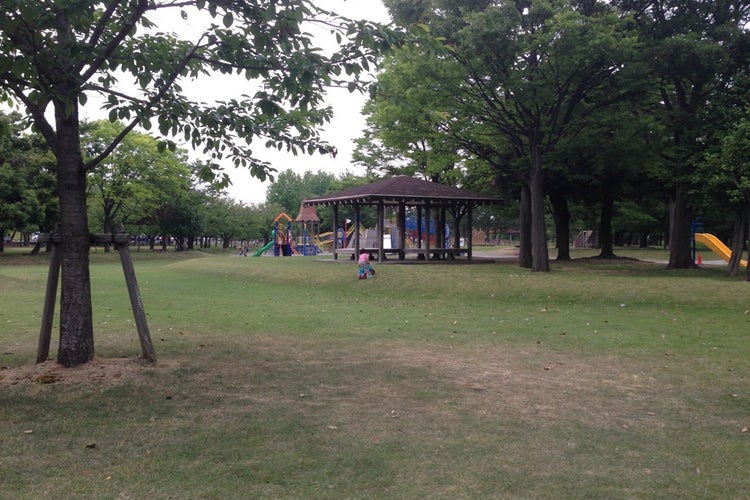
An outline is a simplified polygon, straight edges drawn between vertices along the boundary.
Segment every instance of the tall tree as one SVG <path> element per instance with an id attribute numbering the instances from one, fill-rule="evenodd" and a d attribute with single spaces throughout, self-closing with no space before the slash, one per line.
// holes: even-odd
<path id="1" fill-rule="evenodd" d="M 250 145 L 257 139 L 268 147 L 286 148 L 292 151 L 331 153 L 334 148 L 319 139 L 318 127 L 330 118 L 330 109 L 321 107 L 325 86 L 358 74 L 374 61 L 374 52 L 384 49 L 394 40 L 390 33 L 371 23 L 347 21 L 317 7 L 309 0 L 182 0 L 114 0 L 0 0 L 0 100 L 21 102 L 35 127 L 45 138 L 55 156 L 61 215 L 61 256 L 60 343 L 57 360 L 66 367 L 86 363 L 95 355 L 89 272 L 89 233 L 86 202 L 86 172 L 106 158 L 134 127 L 156 128 L 173 148 L 178 137 L 213 157 L 204 174 L 218 174 L 218 162 L 226 157 L 262 179 L 269 174 L 270 166 L 253 155 Z M 99 156 L 86 161 L 82 158 L 80 108 L 93 95 L 103 98 L 111 120 L 121 119 L 127 126 Z M 192 102 L 183 90 L 185 83 L 218 74 L 239 76 L 257 84 L 251 94 L 214 103 Z M 341 49 L 328 56 L 317 50 L 307 28 L 318 21 L 341 42 Z M 184 40 L 157 26 L 148 18 L 158 15 L 176 23 L 194 21 Z"/>
<path id="2" fill-rule="evenodd" d="M 734 75 L 745 70 L 748 64 L 747 51 L 748 33 L 746 27 L 750 19 L 750 3 L 746 0 L 618 0 L 617 4 L 624 10 L 632 13 L 645 41 L 644 52 L 653 65 L 653 74 L 658 78 L 656 87 L 660 104 L 660 117 L 669 132 L 670 141 L 662 156 L 670 170 L 669 185 L 672 192 L 669 241 L 670 255 L 668 268 L 687 268 L 694 265 L 690 248 L 692 214 L 690 196 L 696 167 L 709 144 L 706 140 L 715 124 L 705 119 L 712 114 L 708 110 L 720 102 L 719 96 L 734 86 Z"/>
<path id="3" fill-rule="evenodd" d="M 268 203 L 281 206 L 291 217 L 296 217 L 302 201 L 306 199 L 324 194 L 328 192 L 331 185 L 335 179 L 335 175 L 319 171 L 315 173 L 309 170 L 305 171 L 303 175 L 300 175 L 291 170 L 287 170 L 280 173 L 276 181 L 267 188 L 266 198 Z"/>
<path id="4" fill-rule="evenodd" d="M 636 42 L 625 28 L 624 22 L 605 2 L 533 1 L 507 1 L 389 0 L 385 3 L 390 8 L 395 19 L 403 23 L 426 23 L 434 35 L 444 38 L 452 56 L 465 70 L 462 99 L 472 119 L 495 127 L 510 142 L 516 162 L 525 161 L 522 196 L 522 224 L 530 227 L 531 246 L 521 246 L 530 249 L 532 271 L 549 271 L 545 211 L 545 156 L 553 151 L 562 136 L 570 132 L 575 118 L 621 98 L 616 81 L 627 72 L 626 62 L 631 59 Z"/>
<path id="5" fill-rule="evenodd" d="M 425 57 L 425 51 L 421 47 L 409 45 L 395 50 L 381 62 L 376 95 L 365 106 L 370 131 L 376 144 L 360 142 L 358 157 L 368 163 L 365 152 L 372 153 L 378 160 L 379 153 L 391 152 L 392 157 L 379 165 L 373 164 L 371 170 L 376 173 L 417 175 L 434 182 L 443 182 L 453 177 L 451 184 L 461 183 L 457 175 L 458 166 L 462 160 L 462 144 L 454 138 L 453 130 L 458 128 L 461 121 L 452 98 L 456 90 L 450 84 L 460 84 L 463 73 L 460 68 L 436 57 Z"/>
<path id="6" fill-rule="evenodd" d="M 112 232 L 119 221 L 125 224 L 133 223 L 142 213 L 142 209 L 155 198 L 153 181 L 154 173 L 158 172 L 159 177 L 172 174 L 178 169 L 181 176 L 186 177 L 190 174 L 187 165 L 187 155 L 181 150 L 160 149 L 156 138 L 146 134 L 133 131 L 126 137 L 111 154 L 88 172 L 88 185 L 90 204 L 90 214 L 95 214 L 99 220 L 90 220 L 90 225 L 106 232 Z M 101 120 L 84 126 L 82 141 L 84 160 L 98 156 L 119 134 L 123 128 L 122 122 Z M 177 197 L 182 196 L 183 192 L 173 192 L 164 195 Z M 174 169 L 166 168 L 165 163 L 178 164 Z"/>
<path id="7" fill-rule="evenodd" d="M 720 148 L 717 153 L 710 155 L 703 168 L 709 170 L 713 175 L 705 175 L 712 192 L 720 196 L 736 214 L 731 245 L 732 257 L 729 262 L 728 275 L 735 276 L 739 273 L 742 254 L 746 250 L 749 233 L 750 215 L 750 120 L 746 116 L 734 124 L 730 132 L 723 138 Z M 746 273 L 746 279 L 750 282 L 750 269 Z"/>
<path id="8" fill-rule="evenodd" d="M 3 251 L 6 230 L 21 231 L 25 239 L 32 230 L 46 229 L 46 225 L 52 222 L 47 218 L 55 218 L 54 204 L 50 203 L 49 199 L 52 194 L 49 184 L 51 155 L 37 135 L 28 133 L 24 129 L 24 119 L 17 113 L 4 114 L 0 112 L 0 251 Z"/>

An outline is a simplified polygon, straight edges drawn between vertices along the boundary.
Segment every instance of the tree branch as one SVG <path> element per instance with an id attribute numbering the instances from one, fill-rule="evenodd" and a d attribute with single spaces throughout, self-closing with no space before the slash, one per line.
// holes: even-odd
<path id="1" fill-rule="evenodd" d="M 101 67 L 115 51 L 130 33 L 138 21 L 148 9 L 148 0 L 138 0 L 137 6 L 128 18 L 122 25 L 119 30 L 106 46 L 90 64 L 88 70 L 81 74 L 81 82 L 87 82 Z M 80 73 L 86 64 L 83 60 L 76 69 L 76 73 Z M 89 45 L 93 49 L 95 45 Z"/>
<path id="2" fill-rule="evenodd" d="M 173 71 L 165 81 L 161 89 L 146 102 L 142 110 L 144 113 L 152 108 L 161 101 L 164 96 L 170 89 L 182 71 L 186 66 L 200 46 L 200 42 L 205 36 L 204 34 L 196 43 L 191 50 L 187 52 L 180 62 L 176 66 Z M 85 167 L 87 170 L 97 165 L 113 151 L 119 145 L 129 132 L 133 130 L 141 120 L 143 116 L 137 116 L 128 124 L 104 151 L 90 161 L 86 163 Z"/>

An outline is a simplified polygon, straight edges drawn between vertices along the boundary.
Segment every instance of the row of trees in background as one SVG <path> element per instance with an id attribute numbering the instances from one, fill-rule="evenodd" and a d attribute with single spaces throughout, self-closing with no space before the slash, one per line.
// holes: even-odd
<path id="1" fill-rule="evenodd" d="M 307 188 L 301 190 L 302 178 L 292 173 L 282 173 L 269 191 L 270 200 L 266 203 L 247 205 L 227 197 L 220 187 L 200 181 L 195 172 L 202 167 L 199 163 L 191 163 L 185 151 L 158 148 L 158 139 L 145 133 L 132 132 L 117 149 L 88 174 L 88 209 L 91 232 L 112 232 L 117 223 L 122 222 L 131 234 L 146 237 L 145 244 L 166 246 L 168 241 L 181 241 L 189 250 L 195 244 L 208 247 L 215 240 L 226 249 L 238 240 L 263 240 L 269 237 L 273 219 L 278 213 L 299 205 L 299 197 Z M 59 209 L 54 169 L 54 158 L 41 137 L 25 130 L 21 116 L 15 113 L 0 113 L 0 231 L 3 237 L 15 234 L 18 241 L 31 245 L 31 235 L 40 232 L 50 232 L 59 220 Z M 85 157 L 96 156 L 123 128 L 120 122 L 98 121 L 83 124 L 82 143 Z M 335 179 L 332 175 L 307 173 L 305 179 L 319 178 L 320 189 L 327 189 Z M 291 182 L 295 187 L 286 191 L 292 195 L 282 194 Z M 5 237 L 0 243 L 1 252 Z"/>
<path id="2" fill-rule="evenodd" d="M 521 199 L 520 210 L 512 203 L 499 213 L 478 214 L 477 225 L 489 232 L 521 227 L 521 265 L 547 270 L 546 242 L 552 235 L 559 247 L 558 258 L 567 259 L 572 229 L 597 228 L 603 257 L 613 256 L 613 245 L 628 240 L 669 242 L 672 267 L 691 266 L 686 227 L 696 213 L 717 233 L 740 249 L 747 238 L 748 172 L 747 60 L 750 56 L 744 27 L 750 2 L 665 1 L 475 2 L 388 0 L 388 6 L 396 22 L 404 27 L 423 26 L 421 41 L 393 51 L 383 60 L 376 97 L 366 105 L 369 127 L 359 144 L 354 159 L 368 168 L 368 178 L 404 173 L 480 191 L 499 191 L 507 200 Z M 132 232 L 167 241 L 166 235 L 193 243 L 200 237 L 218 238 L 225 247 L 238 239 L 265 240 L 271 220 L 280 210 L 294 214 L 303 199 L 368 181 L 352 175 L 282 172 L 267 192 L 267 203 L 248 207 L 225 198 L 218 187 L 198 180 L 211 166 L 188 162 L 185 151 L 162 148 L 157 137 L 132 131 L 114 152 L 87 175 L 91 230 L 109 232 L 115 222 L 123 221 Z M 59 212 L 53 175 L 55 162 L 39 134 L 21 134 L 21 116 L 2 115 L 0 146 L 2 152 L 0 231 L 19 230 L 26 239 L 32 231 L 49 231 Z M 101 156 L 126 126 L 122 122 L 99 121 L 82 126 L 82 149 L 87 159 Z M 321 229 L 330 230 L 330 215 L 323 210 Z"/>
<path id="3" fill-rule="evenodd" d="M 204 166 L 199 162 L 191 162 L 185 150 L 160 148 L 158 138 L 145 133 L 131 132 L 111 154 L 88 173 L 88 218 L 91 232 L 113 232 L 116 224 L 122 222 L 139 243 L 165 248 L 171 240 L 180 249 L 190 250 L 196 245 L 207 247 L 215 242 L 227 249 L 239 240 L 268 241 L 275 217 L 282 211 L 295 216 L 303 199 L 369 182 L 368 178 L 347 173 L 338 177 L 330 173 L 306 171 L 302 176 L 290 170 L 281 172 L 274 183 L 268 187 L 264 203 L 246 205 L 227 196 L 222 186 L 201 181 L 197 174 Z M 30 245 L 31 234 L 51 231 L 60 220 L 53 157 L 41 137 L 24 129 L 22 117 L 16 113 L 0 114 L 0 193 L 3 201 L 0 205 L 0 232 L 3 236 L 17 234 L 17 240 Z M 82 146 L 85 158 L 95 157 L 122 131 L 123 123 L 104 120 L 82 124 Z M 324 208 L 320 213 L 322 231 L 331 231 L 332 213 Z"/>
<path id="4" fill-rule="evenodd" d="M 671 268 L 691 268 L 690 233 L 692 219 L 700 214 L 711 229 L 725 237 L 734 234 L 734 255 L 740 255 L 747 236 L 750 195 L 749 128 L 750 0 L 384 0 L 397 24 L 422 34 L 418 42 L 392 50 L 383 63 L 376 97 L 367 106 L 369 129 L 358 145 L 357 159 L 376 173 L 407 173 L 467 187 L 495 185 L 510 200 L 520 200 L 521 265 L 536 271 L 548 271 L 548 216 L 551 212 L 560 258 L 567 259 L 572 214 L 595 211 L 603 257 L 612 257 L 616 217 L 630 221 L 634 231 L 667 233 Z"/>

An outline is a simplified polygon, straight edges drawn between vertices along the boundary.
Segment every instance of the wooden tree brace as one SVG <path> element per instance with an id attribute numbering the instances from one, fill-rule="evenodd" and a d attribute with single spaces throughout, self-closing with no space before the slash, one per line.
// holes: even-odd
<path id="1" fill-rule="evenodd" d="M 131 256 L 128 248 L 129 236 L 124 230 L 124 225 L 118 224 L 117 233 L 108 233 L 90 234 L 91 245 L 101 245 L 114 244 L 119 253 L 141 346 L 142 357 L 149 362 L 155 362 L 156 360 L 144 309 L 136 279 Z M 51 334 L 60 270 L 60 253 L 59 245 L 62 240 L 58 225 L 52 233 L 40 233 L 38 242 L 45 243 L 52 242 L 52 248 L 45 300 L 37 354 L 37 364 L 46 361 L 49 355 Z"/>
<path id="2" fill-rule="evenodd" d="M 100 246 L 112 244 L 126 245 L 129 244 L 129 235 L 124 232 L 117 232 L 115 233 L 94 233 L 90 234 L 90 242 L 92 246 Z M 47 243 L 51 242 L 55 244 L 61 243 L 62 239 L 60 232 L 57 230 L 51 233 L 40 233 L 37 240 L 41 243 Z"/>

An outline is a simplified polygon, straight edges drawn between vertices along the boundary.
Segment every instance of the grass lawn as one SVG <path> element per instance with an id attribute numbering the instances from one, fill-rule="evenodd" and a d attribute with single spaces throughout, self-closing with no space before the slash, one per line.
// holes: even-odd
<path id="1" fill-rule="evenodd" d="M 2 255 L 0 261 L 0 490 L 5 498 L 451 498 L 750 498 L 750 341 L 750 283 L 727 278 L 721 267 L 668 272 L 663 265 L 634 260 L 553 262 L 551 273 L 535 274 L 511 264 L 377 265 L 376 279 L 357 281 L 353 262 L 322 262 L 312 258 L 243 258 L 230 254 L 132 252 L 158 360 L 151 366 L 138 362 L 139 345 L 117 254 L 92 253 L 92 286 L 97 358 L 83 368 L 64 370 L 50 362 L 34 366 L 47 269 L 46 256 Z"/>

